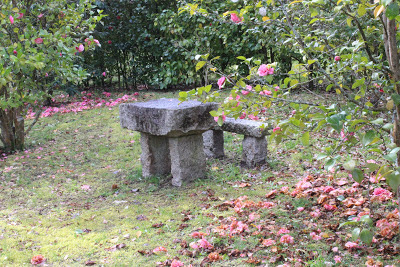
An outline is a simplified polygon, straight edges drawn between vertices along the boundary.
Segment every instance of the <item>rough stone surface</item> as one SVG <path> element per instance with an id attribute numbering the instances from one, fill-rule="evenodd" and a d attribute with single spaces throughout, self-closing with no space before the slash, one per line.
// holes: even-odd
<path id="1" fill-rule="evenodd" d="M 206 170 L 206 166 L 205 155 L 203 149 L 203 139 L 201 134 L 194 134 L 196 135 L 191 135 L 179 137 L 173 137 L 169 138 L 169 147 L 171 162 L 172 185 L 177 186 L 181 186 L 183 181 L 192 181 L 198 178 L 204 178 Z"/>
<path id="2" fill-rule="evenodd" d="M 128 103 L 120 105 L 120 121 L 122 127 L 141 132 L 149 133 L 149 134 L 161 136 L 176 137 L 186 135 L 205 132 L 217 124 L 209 113 L 212 110 L 217 109 L 218 104 L 214 103 L 206 103 L 204 104 L 198 101 L 191 101 L 181 102 L 177 99 L 167 99 L 161 99 L 138 103 Z"/>
<path id="3" fill-rule="evenodd" d="M 221 130 L 210 130 L 203 133 L 204 148 L 204 152 L 207 158 L 223 158 L 224 156 L 224 138 L 223 131 Z"/>
<path id="4" fill-rule="evenodd" d="M 238 133 L 238 134 L 242 134 L 246 136 L 257 137 L 263 137 L 268 134 L 267 132 L 268 128 L 266 123 L 258 122 L 259 121 L 246 120 L 242 119 L 226 118 L 226 119 L 221 127 L 223 131 Z M 264 123 L 265 129 L 260 128 Z"/>
<path id="5" fill-rule="evenodd" d="M 258 137 L 244 136 L 244 138 L 242 144 L 243 148 L 242 157 L 242 165 L 249 168 L 265 163 L 266 158 L 267 154 L 267 142 L 265 138 L 266 137 Z"/>
<path id="6" fill-rule="evenodd" d="M 142 169 L 142 176 L 144 177 L 168 175 L 171 171 L 171 167 L 170 159 L 168 138 L 166 137 L 150 135 L 145 133 L 141 133 L 141 139 L 140 139 L 142 151 L 141 157 Z"/>

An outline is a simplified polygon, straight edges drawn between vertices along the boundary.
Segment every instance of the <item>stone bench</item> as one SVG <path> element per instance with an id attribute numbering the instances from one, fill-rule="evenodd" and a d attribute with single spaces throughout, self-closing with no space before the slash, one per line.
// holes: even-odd
<path id="1" fill-rule="evenodd" d="M 213 128 L 216 124 L 209 112 L 218 108 L 217 103 L 208 103 L 204 104 L 197 101 L 191 101 L 181 102 L 177 99 L 160 99 L 139 103 L 128 103 L 120 105 L 120 122 L 122 127 L 141 132 L 141 144 L 142 152 L 141 156 L 142 170 L 143 177 L 156 176 L 172 174 L 172 184 L 180 187 L 183 181 L 191 181 L 195 179 L 204 177 L 206 172 L 206 160 L 203 148 L 203 140 L 202 133 Z"/>
<path id="2" fill-rule="evenodd" d="M 262 128 L 263 123 L 266 127 L 266 123 L 256 121 L 230 118 L 226 118 L 222 126 L 218 126 L 211 130 L 207 131 L 203 134 L 204 148 L 205 155 L 210 158 L 220 158 L 224 157 L 224 140 L 223 133 L 224 131 L 236 133 L 244 135 L 244 138 L 242 144 L 242 158 L 241 165 L 250 168 L 265 163 L 267 155 L 267 141 L 265 137 L 268 133 L 268 127 Z"/>

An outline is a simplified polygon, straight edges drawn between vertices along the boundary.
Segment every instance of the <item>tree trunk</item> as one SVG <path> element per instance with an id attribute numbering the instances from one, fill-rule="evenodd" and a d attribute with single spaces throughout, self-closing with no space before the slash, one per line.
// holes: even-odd
<path id="1" fill-rule="evenodd" d="M 397 43 L 396 36 L 397 32 L 395 20 L 390 20 L 383 14 L 384 30 L 384 43 L 386 56 L 388 60 L 391 73 L 391 78 L 395 86 L 395 90 L 397 94 L 400 94 L 400 89 L 398 83 L 400 80 L 400 67 L 399 56 L 397 48 Z M 393 141 L 397 147 L 400 147 L 400 105 L 396 105 L 395 110 L 394 118 L 393 122 L 394 126 L 392 136 L 393 134 Z M 400 151 L 397 155 L 397 167 L 400 167 Z M 400 186 L 396 189 L 398 199 L 400 199 Z M 400 210 L 400 201 L 398 207 Z M 400 223 L 400 217 L 399 220 Z"/>
<path id="2" fill-rule="evenodd" d="M 0 137 L 6 152 L 9 152 L 17 150 L 22 150 L 24 147 L 25 136 L 24 129 L 24 118 L 22 114 L 23 107 L 18 107 L 16 108 L 10 108 L 6 110 L 0 110 L 0 123 L 1 135 Z"/>

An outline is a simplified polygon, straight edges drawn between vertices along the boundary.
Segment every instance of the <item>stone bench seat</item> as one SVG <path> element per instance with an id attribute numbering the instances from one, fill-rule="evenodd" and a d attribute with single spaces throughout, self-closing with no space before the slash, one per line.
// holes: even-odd
<path id="1" fill-rule="evenodd" d="M 242 158 L 241 165 L 250 168 L 265 163 L 267 155 L 267 141 L 265 137 L 268 133 L 269 128 L 267 124 L 257 121 L 241 119 L 227 118 L 221 126 L 218 126 L 204 133 L 203 132 L 204 150 L 207 157 L 212 158 L 220 158 L 224 157 L 224 142 L 223 131 L 245 135 L 242 144 Z"/>

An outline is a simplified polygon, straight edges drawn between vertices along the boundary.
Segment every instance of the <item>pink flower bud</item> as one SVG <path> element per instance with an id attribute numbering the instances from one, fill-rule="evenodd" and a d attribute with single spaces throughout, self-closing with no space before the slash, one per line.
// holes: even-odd
<path id="1" fill-rule="evenodd" d="M 9 18 L 11 24 L 15 23 L 14 22 L 14 20 L 13 16 L 10 15 Z"/>
<path id="2" fill-rule="evenodd" d="M 103 72 L 102 75 L 104 78 L 106 76 L 106 72 Z"/>
<path id="3" fill-rule="evenodd" d="M 36 38 L 35 41 L 36 44 L 42 44 L 43 43 L 43 39 L 39 37 L 40 38 Z"/>
<path id="4" fill-rule="evenodd" d="M 23 18 L 24 14 L 23 13 L 19 13 L 19 16 L 16 18 L 19 19 Z"/>
<path id="5" fill-rule="evenodd" d="M 15 49 L 13 52 L 14 55 L 17 55 L 17 51 Z"/>
<path id="6" fill-rule="evenodd" d="M 340 61 L 341 60 L 340 56 L 335 56 L 334 59 L 336 61 Z"/>
<path id="7" fill-rule="evenodd" d="M 78 48 L 78 52 L 83 52 L 84 51 L 84 47 L 81 43 Z"/>

